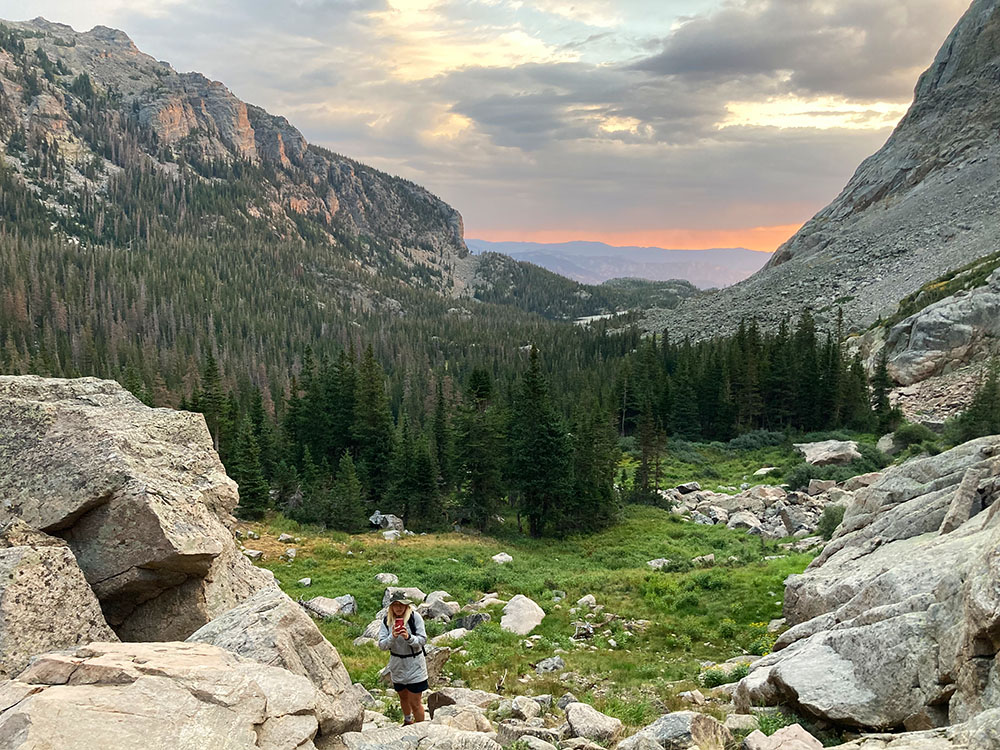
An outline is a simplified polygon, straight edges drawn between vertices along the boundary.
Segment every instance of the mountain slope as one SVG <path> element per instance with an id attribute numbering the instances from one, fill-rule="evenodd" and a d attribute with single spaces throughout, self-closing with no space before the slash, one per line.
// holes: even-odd
<path id="1" fill-rule="evenodd" d="M 754 316 L 770 326 L 788 313 L 812 306 L 821 318 L 832 319 L 841 305 L 848 325 L 863 328 L 894 310 L 898 300 L 951 269 L 993 252 L 1000 244 L 1000 224 L 995 216 L 1000 196 L 1000 8 L 1000 0 L 975 0 L 917 84 L 914 103 L 883 148 L 863 163 L 842 193 L 778 250 L 766 268 L 743 283 L 669 313 L 651 313 L 646 327 L 698 334 L 705 319 L 713 320 L 713 330 L 734 328 L 741 317 Z"/>
<path id="2" fill-rule="evenodd" d="M 474 253 L 498 252 L 519 260 L 528 261 L 585 284 L 599 284 L 615 278 L 639 278 L 656 281 L 685 280 L 701 288 L 725 287 L 738 282 L 760 269 L 768 258 L 766 254 L 739 248 L 729 248 L 698 250 L 676 250 L 653 247 L 618 247 L 599 242 L 536 243 L 532 242 L 493 242 L 469 238 L 466 243 Z"/>
<path id="3" fill-rule="evenodd" d="M 238 100 L 226 87 L 197 73 L 181 73 L 139 51 L 124 33 L 99 26 L 85 33 L 40 19 L 25 23 L 6 23 L 0 33 L 0 137 L 4 145 L 8 219 L 13 211 L 11 192 L 19 190 L 20 220 L 33 208 L 38 230 L 53 228 L 84 242 L 124 242 L 161 236 L 241 237 L 251 233 L 282 240 L 295 239 L 327 244 L 368 269 L 451 293 L 462 287 L 453 270 L 467 254 L 460 214 L 424 189 L 308 143 L 286 120 Z"/>

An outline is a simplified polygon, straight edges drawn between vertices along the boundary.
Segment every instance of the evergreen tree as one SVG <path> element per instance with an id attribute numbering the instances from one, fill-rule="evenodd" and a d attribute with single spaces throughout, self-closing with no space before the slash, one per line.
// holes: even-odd
<path id="1" fill-rule="evenodd" d="M 393 452 L 393 424 L 386 393 L 383 371 L 375 359 L 373 349 L 369 346 L 365 352 L 358 372 L 352 437 L 357 447 L 358 455 L 357 470 L 371 502 L 377 503 L 386 497 L 391 483 L 390 464 Z"/>
<path id="2" fill-rule="evenodd" d="M 459 408 L 457 419 L 456 461 L 459 467 L 459 492 L 465 515 L 475 528 L 486 531 L 496 514 L 503 495 L 502 464 L 502 431 L 494 409 L 488 404 L 492 389 L 488 374 L 482 373 L 486 376 L 470 381 L 467 400 Z"/>
<path id="3" fill-rule="evenodd" d="M 332 493 L 333 497 L 331 512 L 326 521 L 328 527 L 351 533 L 358 533 L 364 531 L 368 526 L 367 514 L 364 507 L 362 496 L 362 487 L 356 471 L 354 463 L 349 452 L 345 451 L 340 460 Z"/>
<path id="4" fill-rule="evenodd" d="M 299 490 L 292 498 L 287 507 L 288 516 L 301 523 L 312 524 L 323 524 L 329 517 L 332 500 L 330 495 L 329 478 L 329 470 L 325 463 L 317 463 L 313 459 L 311 450 L 307 444 L 303 452 L 303 465 Z"/>
<path id="5" fill-rule="evenodd" d="M 1000 434 L 1000 360 L 994 360 L 987 369 L 985 377 L 976 392 L 969 406 L 955 421 L 958 441 L 963 442 L 987 435 Z"/>
<path id="6" fill-rule="evenodd" d="M 202 375 L 201 388 L 197 398 L 198 408 L 204 415 L 209 431 L 213 438 L 215 449 L 219 451 L 227 400 L 222 385 L 220 372 L 217 361 L 210 350 L 207 355 Z"/>
<path id="7" fill-rule="evenodd" d="M 445 400 L 443 384 L 439 379 L 437 387 L 434 412 L 432 422 L 432 427 L 434 454 L 439 469 L 442 489 L 447 493 L 455 484 L 455 449 L 453 427 L 451 423 L 449 407 Z"/>
<path id="8" fill-rule="evenodd" d="M 889 396 L 893 383 L 888 371 L 887 351 L 883 348 L 878 360 L 871 384 L 872 410 L 875 416 L 877 429 L 882 433 L 892 432 L 899 418 L 898 411 L 891 407 Z"/>
<path id="9" fill-rule="evenodd" d="M 528 517 L 530 535 L 537 537 L 558 529 L 561 522 L 569 489 L 569 448 L 566 432 L 550 401 L 547 385 L 541 371 L 537 349 L 532 346 L 529 369 L 522 378 L 514 400 L 510 428 L 510 475 L 513 485 L 520 495 L 519 514 Z"/>
<path id="10" fill-rule="evenodd" d="M 411 454 L 411 464 L 408 468 L 411 476 L 410 482 L 413 494 L 410 501 L 411 527 L 417 531 L 428 531 L 440 529 L 444 524 L 446 519 L 439 486 L 439 470 L 434 458 L 431 442 L 426 436 L 420 435 L 414 442 Z"/>
<path id="11" fill-rule="evenodd" d="M 247 417 L 241 424 L 237 440 L 235 454 L 231 463 L 233 478 L 239 486 L 240 499 L 235 513 L 242 519 L 257 520 L 263 517 L 269 505 L 270 499 L 270 489 L 264 475 L 260 460 L 260 454 L 251 419 Z"/>
<path id="12" fill-rule="evenodd" d="M 617 519 L 619 508 L 619 498 L 614 486 L 614 479 L 619 457 L 615 432 L 611 419 L 603 413 L 594 399 L 587 399 L 586 407 L 578 411 L 572 439 L 573 488 L 564 526 L 564 532 L 588 533 L 607 527 Z"/>

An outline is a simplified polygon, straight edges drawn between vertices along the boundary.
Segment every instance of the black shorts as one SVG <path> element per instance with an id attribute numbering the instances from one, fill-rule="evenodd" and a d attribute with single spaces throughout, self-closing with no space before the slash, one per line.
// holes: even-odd
<path id="1" fill-rule="evenodd" d="M 409 684 L 393 683 L 393 687 L 397 692 L 406 691 L 419 694 L 428 690 L 429 686 L 427 679 L 420 682 Z"/>

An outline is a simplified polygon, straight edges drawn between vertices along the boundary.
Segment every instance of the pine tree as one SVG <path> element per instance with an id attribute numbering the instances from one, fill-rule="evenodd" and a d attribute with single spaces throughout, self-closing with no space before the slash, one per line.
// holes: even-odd
<path id="1" fill-rule="evenodd" d="M 299 491 L 289 503 L 287 510 L 289 516 L 301 523 L 314 524 L 324 523 L 330 514 L 331 501 L 329 482 L 329 471 L 324 462 L 318 463 L 313 460 L 312 453 L 308 445 L 303 450 L 303 464 Z"/>
<path id="2" fill-rule="evenodd" d="M 957 435 L 958 441 L 964 442 L 982 436 L 1000 434 L 1000 360 L 994 360 L 990 365 L 968 408 L 956 419 Z"/>
<path id="3" fill-rule="evenodd" d="M 601 411 L 595 399 L 589 398 L 584 402 L 588 405 L 579 411 L 576 417 L 572 443 L 573 457 L 573 488 L 564 531 L 581 533 L 597 531 L 610 525 L 616 520 L 619 512 L 619 498 L 614 486 L 614 479 L 619 457 L 615 431 L 611 419 Z"/>
<path id="4" fill-rule="evenodd" d="M 528 518 L 530 535 L 537 537 L 557 530 L 561 523 L 569 488 L 569 446 L 566 432 L 550 401 L 547 385 L 541 371 L 537 349 L 532 346 L 529 368 L 522 379 L 513 404 L 510 431 L 510 477 L 520 496 L 519 512 Z"/>
<path id="5" fill-rule="evenodd" d="M 412 450 L 409 471 L 411 475 L 412 496 L 410 502 L 410 524 L 415 531 L 427 531 L 440 529 L 445 524 L 445 515 L 439 485 L 439 470 L 434 458 L 431 442 L 426 436 L 422 435 L 415 440 Z"/>
<path id="6" fill-rule="evenodd" d="M 382 369 L 375 360 L 373 349 L 369 346 L 365 352 L 358 372 L 352 437 L 357 447 L 358 453 L 357 470 L 371 502 L 377 503 L 386 498 L 391 481 L 390 467 L 393 451 L 393 426 Z"/>
<path id="7" fill-rule="evenodd" d="M 215 449 L 219 450 L 227 400 L 222 386 L 220 373 L 217 361 L 209 350 L 202 375 L 201 388 L 197 398 L 198 407 L 204 415 L 209 431 L 213 438 Z"/>
<path id="8" fill-rule="evenodd" d="M 333 498 L 331 512 L 326 521 L 328 527 L 351 533 L 358 533 L 365 530 L 368 526 L 367 518 L 362 497 L 362 487 L 356 471 L 354 463 L 349 452 L 345 451 L 340 460 L 332 493 Z"/>
<path id="9" fill-rule="evenodd" d="M 440 483 L 443 491 L 448 492 L 455 484 L 455 450 L 453 426 L 451 422 L 448 405 L 445 399 L 443 385 L 439 379 L 437 387 L 434 412 L 432 420 L 432 429 L 434 453 L 440 474 Z"/>
<path id="10" fill-rule="evenodd" d="M 263 517 L 269 505 L 270 499 L 270 488 L 264 476 L 260 461 L 260 454 L 251 419 L 247 417 L 241 424 L 237 439 L 235 453 L 232 462 L 232 474 L 239 487 L 240 500 L 236 510 L 237 516 L 244 519 L 257 520 Z"/>
<path id="11" fill-rule="evenodd" d="M 898 419 L 898 413 L 891 407 L 889 396 L 892 386 L 892 380 L 888 371 L 887 351 L 883 348 L 878 360 L 871 384 L 872 411 L 874 412 L 878 430 L 882 433 L 887 433 L 892 431 Z"/>
<path id="12" fill-rule="evenodd" d="M 465 515 L 474 527 L 483 530 L 487 529 L 496 513 L 503 495 L 502 466 L 502 431 L 494 409 L 489 403 L 492 387 L 488 374 L 482 371 L 482 376 L 470 380 L 466 402 L 460 406 L 457 417 L 456 462 L 459 468 L 458 481 L 460 496 Z"/>

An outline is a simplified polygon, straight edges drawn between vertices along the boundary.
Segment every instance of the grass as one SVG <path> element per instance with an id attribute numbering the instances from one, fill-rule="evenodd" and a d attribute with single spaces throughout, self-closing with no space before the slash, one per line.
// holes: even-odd
<path id="1" fill-rule="evenodd" d="M 766 621 L 780 615 L 784 578 L 805 568 L 811 556 L 799 554 L 766 561 L 765 556 L 780 554 L 775 542 L 719 527 L 696 525 L 658 508 L 630 506 L 619 525 L 598 534 L 561 540 L 533 540 L 512 534 L 502 539 L 452 534 L 419 535 L 388 543 L 377 533 L 354 535 L 319 533 L 278 516 L 254 527 L 263 537 L 247 545 L 271 550 L 264 562 L 292 598 L 354 594 L 361 611 L 347 620 L 321 623 L 321 630 L 340 652 L 353 678 L 372 687 L 386 656 L 370 645 L 356 646 L 352 643 L 379 609 L 384 588 L 374 580 L 378 572 L 396 573 L 402 585 L 417 586 L 426 593 L 443 588 L 462 604 L 493 590 L 506 600 L 519 592 L 535 600 L 547 612 L 543 623 L 532 633 L 542 637 L 528 649 L 525 639 L 499 629 L 500 608 L 493 608 L 493 621 L 473 630 L 450 659 L 446 672 L 471 687 L 514 693 L 562 695 L 568 689 L 634 728 L 660 715 L 665 706 L 677 707 L 676 692 L 695 686 L 702 660 L 720 661 L 747 651 L 766 652 L 774 638 L 766 635 Z M 596 629 L 596 637 L 583 648 L 571 641 L 573 622 L 584 615 L 569 613 L 577 599 L 588 593 L 618 618 Z M 535 676 L 532 665 L 562 648 L 568 670 L 578 675 L 578 683 L 560 683 L 558 675 Z M 645 562 L 660 556 L 676 561 L 676 572 L 651 571 Z M 713 552 L 721 567 L 691 569 L 691 558 Z M 272 541 L 284 531 L 301 539 L 294 545 L 278 545 Z M 287 563 L 276 557 L 287 546 L 297 547 L 296 560 Z M 502 550 L 515 559 L 502 567 L 489 558 Z M 624 620 L 649 620 L 645 630 L 627 628 Z M 563 603 L 552 600 L 555 589 L 568 593 Z M 429 622 L 430 635 L 441 633 L 445 626 Z M 305 576 L 313 580 L 307 589 L 296 582 Z"/>
<path id="2" fill-rule="evenodd" d="M 689 481 L 697 481 L 704 490 L 734 493 L 744 484 L 757 485 L 763 484 L 776 485 L 784 483 L 796 471 L 808 468 L 801 454 L 794 448 L 793 444 L 829 440 L 853 440 L 861 444 L 876 444 L 878 437 L 870 434 L 840 430 L 836 431 L 791 435 L 762 431 L 748 434 L 729 442 L 696 443 L 671 438 L 659 464 L 659 488 L 667 489 Z M 637 451 L 630 450 L 621 463 L 630 482 L 638 465 Z M 854 470 L 845 468 L 842 472 L 851 476 L 873 470 L 863 466 Z M 755 476 L 755 471 L 771 466 L 776 470 L 764 476 Z M 817 475 L 823 472 L 814 468 Z"/>

